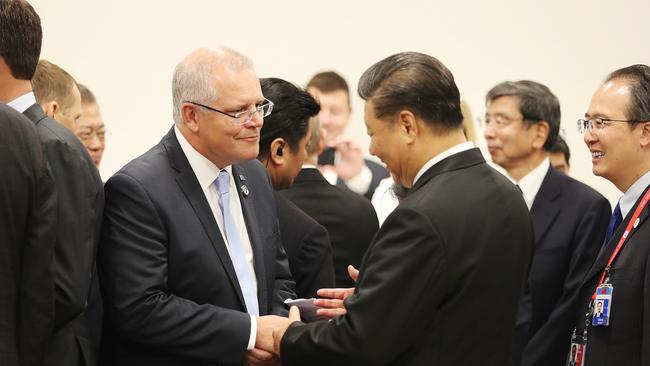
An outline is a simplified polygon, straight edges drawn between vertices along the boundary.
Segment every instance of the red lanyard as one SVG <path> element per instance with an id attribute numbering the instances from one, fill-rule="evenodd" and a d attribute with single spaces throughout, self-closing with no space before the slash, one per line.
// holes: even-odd
<path id="1" fill-rule="evenodd" d="M 614 261 L 624 245 L 632 229 L 636 228 L 634 224 L 640 215 L 641 212 L 645 207 L 650 199 L 650 188 L 645 194 L 637 207 L 617 245 L 608 262 L 598 284 L 597 288 L 602 285 L 606 275 L 609 270 L 611 265 Z M 595 300 L 596 296 L 596 291 L 592 296 L 592 300 Z"/>

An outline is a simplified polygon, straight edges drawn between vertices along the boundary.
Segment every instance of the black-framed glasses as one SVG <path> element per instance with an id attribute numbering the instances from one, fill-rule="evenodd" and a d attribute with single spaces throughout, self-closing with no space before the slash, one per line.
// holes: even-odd
<path id="1" fill-rule="evenodd" d="M 207 109 L 211 111 L 217 112 L 235 119 L 235 123 L 240 124 L 244 124 L 252 120 L 255 114 L 258 113 L 263 117 L 270 115 L 273 109 L 274 103 L 268 99 L 264 98 L 264 102 L 260 105 L 256 106 L 254 109 L 245 111 L 237 112 L 233 114 L 225 112 L 209 106 L 199 103 L 191 101 L 185 101 L 187 102 Z"/>
<path id="2" fill-rule="evenodd" d="M 638 120 L 622 120 L 618 119 L 598 118 L 589 118 L 585 119 L 577 119 L 577 127 L 578 131 L 582 134 L 586 131 L 592 132 L 595 130 L 601 130 L 607 126 L 614 122 L 630 123 L 634 123 L 645 122 Z"/>

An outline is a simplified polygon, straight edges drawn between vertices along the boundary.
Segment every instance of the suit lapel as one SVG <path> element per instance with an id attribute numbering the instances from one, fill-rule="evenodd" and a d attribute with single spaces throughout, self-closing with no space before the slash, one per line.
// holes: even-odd
<path id="1" fill-rule="evenodd" d="M 557 175 L 561 174 L 550 167 L 542 183 L 531 208 L 531 215 L 534 228 L 535 240 L 535 244 L 538 245 L 541 239 L 550 227 L 559 213 L 561 209 L 558 199 L 560 196 L 562 188 L 562 182 Z"/>
<path id="2" fill-rule="evenodd" d="M 435 164 L 424 173 L 411 189 L 413 192 L 421 187 L 434 177 L 445 172 L 467 168 L 476 165 L 485 163 L 483 156 L 478 148 L 473 148 L 450 156 Z"/>
<path id="3" fill-rule="evenodd" d="M 216 221 L 204 194 L 190 165 L 180 146 L 172 128 L 162 142 L 168 153 L 170 164 L 178 173 L 176 177 L 177 183 L 183 192 L 193 208 L 222 264 L 235 290 L 243 308 L 245 308 L 245 303 L 230 256 Z"/>
<path id="4" fill-rule="evenodd" d="M 595 262 L 584 281 L 586 283 L 590 281 L 594 276 L 602 274 L 608 261 L 609 260 L 626 228 L 632 216 L 639 204 L 643 196 L 650 186 L 649 185 L 639 198 L 633 207 L 615 231 L 610 240 L 601 250 Z M 642 211 L 639 216 L 639 223 L 636 229 L 633 229 L 627 239 L 627 241 L 632 240 L 638 229 L 647 219 L 649 215 L 649 203 Z M 625 250 L 624 246 L 622 250 Z"/>
<path id="5" fill-rule="evenodd" d="M 257 281 L 258 293 L 258 301 L 260 314 L 264 314 L 268 313 L 267 302 L 268 297 L 266 284 L 264 259 L 265 257 L 263 239 L 259 230 L 258 220 L 254 206 L 254 196 L 255 192 L 251 191 L 246 180 L 246 173 L 244 167 L 240 165 L 233 165 L 232 170 L 240 201 L 242 208 L 243 214 L 253 253 L 255 273 Z"/>

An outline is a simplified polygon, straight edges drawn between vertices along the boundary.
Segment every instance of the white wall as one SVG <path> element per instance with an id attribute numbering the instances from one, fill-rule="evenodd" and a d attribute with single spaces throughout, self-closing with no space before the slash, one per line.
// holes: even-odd
<path id="1" fill-rule="evenodd" d="M 171 126 L 171 77 L 174 66 L 190 51 L 201 46 L 227 45 L 253 58 L 260 77 L 277 76 L 303 85 L 316 72 L 331 68 L 343 74 L 354 89 L 361 74 L 370 65 L 395 52 L 411 50 L 427 53 L 440 59 L 453 71 L 462 94 L 476 115 L 484 114 L 483 98 L 486 92 L 498 82 L 525 78 L 543 82 L 558 96 L 562 104 L 563 123 L 572 152 L 572 175 L 596 188 L 613 201 L 621 194 L 608 182 L 592 175 L 588 152 L 575 128 L 575 120 L 583 115 L 592 94 L 609 71 L 635 63 L 650 63 L 649 28 L 650 0 L 568 0 L 526 1 L 508 0 L 474 1 L 465 0 L 445 1 L 332 0 L 320 2 L 306 1 L 239 1 L 65 0 L 30 0 L 42 19 L 44 31 L 43 57 L 61 66 L 93 90 L 99 100 L 110 133 L 100 173 L 106 179 L 123 165 L 157 143 Z M 364 103 L 357 96 L 353 100 L 354 116 L 348 132 L 367 145 L 362 113 Z"/>

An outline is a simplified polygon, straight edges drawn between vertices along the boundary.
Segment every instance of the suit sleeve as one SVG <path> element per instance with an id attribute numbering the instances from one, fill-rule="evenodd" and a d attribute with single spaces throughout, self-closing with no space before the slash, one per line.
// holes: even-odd
<path id="1" fill-rule="evenodd" d="M 101 187 L 91 185 L 100 183 L 92 179 L 91 169 L 81 154 L 86 152 L 77 149 L 68 141 L 52 132 L 44 132 L 57 135 L 57 138 L 46 138 L 43 145 L 54 178 L 57 201 L 56 209 L 57 213 L 55 260 L 55 332 L 79 316 L 85 310 L 97 239 L 97 231 L 101 213 L 97 193 Z"/>
<path id="2" fill-rule="evenodd" d="M 545 349 L 549 347 L 564 347 L 567 351 L 570 346 L 570 338 L 573 327 L 580 286 L 595 260 L 603 243 L 612 208 L 604 197 L 600 197 L 594 200 L 591 205 L 584 210 L 584 215 L 579 222 L 575 233 L 573 250 L 567 274 L 564 283 L 562 293 L 548 319 L 532 339 L 527 344 L 522 354 L 543 356 L 546 351 L 555 354 L 563 353 L 554 349 Z M 535 364 L 536 360 L 532 357 L 528 357 L 526 361 Z M 557 360 L 560 364 L 566 360 Z"/>
<path id="3" fill-rule="evenodd" d="M 53 180 L 49 167 L 41 155 L 42 166 L 36 170 L 37 179 L 33 204 L 28 225 L 29 231 L 22 255 L 20 292 L 18 306 L 18 331 L 17 338 L 21 365 L 40 365 L 52 332 L 54 320 L 54 259 L 56 212 L 56 199 Z"/>
<path id="4" fill-rule="evenodd" d="M 445 253 L 442 238 L 432 223 L 423 215 L 417 211 L 397 208 L 401 213 L 391 215 L 377 234 L 375 243 L 371 246 L 362 263 L 360 276 L 354 294 L 344 302 L 349 313 L 329 321 L 306 324 L 296 323 L 289 327 L 282 340 L 280 353 L 283 365 L 327 365 L 348 364 L 365 365 L 388 364 L 425 334 L 431 324 L 426 320 L 435 318 L 444 294 Z M 404 291 L 404 284 L 409 284 L 409 291 Z M 424 320 L 421 314 L 428 314 Z"/>
<path id="5" fill-rule="evenodd" d="M 116 331 L 122 336 L 135 343 L 152 346 L 165 352 L 210 363 L 236 364 L 241 363 L 247 346 L 251 327 L 249 314 L 208 304 L 199 304 L 176 295 L 169 291 L 167 284 L 168 262 L 167 233 L 156 207 L 141 184 L 126 174 L 117 173 L 106 183 L 106 205 L 98 265 L 102 287 L 105 292 L 106 310 Z"/>
<path id="6" fill-rule="evenodd" d="M 327 230 L 322 225 L 314 225 L 312 230 L 306 233 L 305 237 L 301 239 L 302 243 L 296 259 L 297 262 L 296 267 L 301 269 L 298 273 L 294 273 L 296 284 L 296 292 L 301 296 L 306 298 L 317 297 L 316 291 L 321 288 L 331 288 L 335 286 L 332 253 L 332 251 Z"/>

